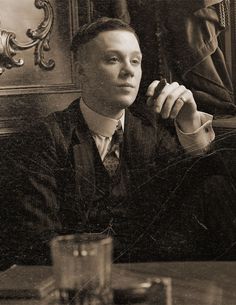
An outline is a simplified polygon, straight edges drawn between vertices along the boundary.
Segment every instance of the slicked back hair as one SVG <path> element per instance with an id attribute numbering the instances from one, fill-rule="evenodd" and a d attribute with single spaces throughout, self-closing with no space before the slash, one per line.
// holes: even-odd
<path id="1" fill-rule="evenodd" d="M 72 41 L 71 50 L 76 54 L 80 47 L 81 47 L 96 37 L 99 33 L 109 31 L 118 30 L 122 30 L 130 32 L 134 34 L 138 41 L 139 43 L 139 40 L 135 31 L 130 25 L 123 21 L 119 19 L 114 18 L 102 17 L 91 23 L 84 24 L 84 25 L 80 27 L 78 31 L 75 35 Z"/>

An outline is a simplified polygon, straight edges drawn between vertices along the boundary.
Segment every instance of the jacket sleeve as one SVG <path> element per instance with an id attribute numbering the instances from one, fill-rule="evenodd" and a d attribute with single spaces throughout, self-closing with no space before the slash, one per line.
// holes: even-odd
<path id="1" fill-rule="evenodd" d="M 57 195 L 58 191 L 55 175 L 58 165 L 58 157 L 54 138 L 48 124 L 44 122 L 38 124 L 17 143 L 8 158 L 8 163 L 10 170 L 8 178 L 7 193 L 3 201 L 4 209 L 4 227 L 1 233 L 4 246 L 3 257 L 11 263 L 44 264 L 48 262 L 45 258 L 49 258 L 49 242 L 54 235 L 61 230 L 61 224 L 57 214 L 59 208 Z"/>
<path id="2" fill-rule="evenodd" d="M 186 152 L 193 156 L 204 155 L 208 150 L 209 152 L 211 144 L 214 139 L 215 139 L 215 135 L 214 131 L 212 127 L 212 119 L 213 119 L 212 115 L 207 114 L 202 112 L 200 112 L 201 118 L 201 126 L 196 130 L 192 133 L 184 133 L 178 126 L 177 122 L 175 120 L 176 133 L 177 131 L 178 138 L 182 146 Z"/>

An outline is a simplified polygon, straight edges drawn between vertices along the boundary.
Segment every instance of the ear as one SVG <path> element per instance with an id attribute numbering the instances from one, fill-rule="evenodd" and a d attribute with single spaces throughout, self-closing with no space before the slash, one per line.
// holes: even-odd
<path id="1" fill-rule="evenodd" d="M 76 74 L 79 80 L 81 81 L 85 81 L 86 79 L 86 75 L 85 70 L 83 64 L 80 63 L 82 62 L 77 61 L 75 64 L 75 66 Z"/>

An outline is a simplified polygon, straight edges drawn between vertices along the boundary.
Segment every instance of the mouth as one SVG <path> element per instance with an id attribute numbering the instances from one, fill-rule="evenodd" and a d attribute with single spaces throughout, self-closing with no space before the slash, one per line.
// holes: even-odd
<path id="1" fill-rule="evenodd" d="M 118 85 L 118 87 L 125 88 L 135 88 L 135 86 L 131 84 L 127 83 L 122 84 Z"/>

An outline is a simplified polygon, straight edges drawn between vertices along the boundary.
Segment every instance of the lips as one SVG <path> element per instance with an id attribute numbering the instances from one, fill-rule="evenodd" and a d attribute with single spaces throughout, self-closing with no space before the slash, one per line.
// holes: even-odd
<path id="1" fill-rule="evenodd" d="M 129 88 L 135 88 L 135 86 L 131 84 L 128 83 L 126 84 L 127 83 L 118 85 L 118 87 Z"/>

